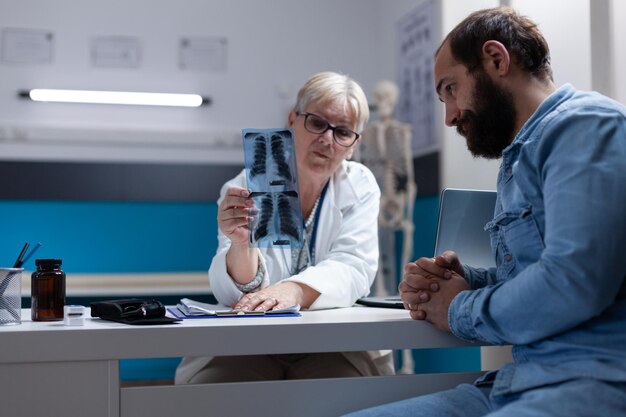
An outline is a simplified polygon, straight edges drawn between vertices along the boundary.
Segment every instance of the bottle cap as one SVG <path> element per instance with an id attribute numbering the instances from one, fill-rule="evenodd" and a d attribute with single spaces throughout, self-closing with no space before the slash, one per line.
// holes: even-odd
<path id="1" fill-rule="evenodd" d="M 44 269 L 48 269 L 59 268 L 62 264 L 62 260 L 60 259 L 36 259 L 35 263 L 37 267 L 37 268 Z"/>

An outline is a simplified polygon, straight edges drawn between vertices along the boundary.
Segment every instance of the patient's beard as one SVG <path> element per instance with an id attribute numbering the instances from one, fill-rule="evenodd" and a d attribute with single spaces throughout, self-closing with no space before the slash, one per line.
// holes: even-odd
<path id="1" fill-rule="evenodd" d="M 474 110 L 465 110 L 457 124 L 457 132 L 466 138 L 468 150 L 476 157 L 483 157 L 487 159 L 497 159 L 502 156 L 502 152 L 512 141 L 514 134 L 515 122 L 517 114 L 514 105 L 513 97 L 511 93 L 497 86 L 486 74 L 483 69 L 478 69 L 475 75 L 474 100 Z"/>

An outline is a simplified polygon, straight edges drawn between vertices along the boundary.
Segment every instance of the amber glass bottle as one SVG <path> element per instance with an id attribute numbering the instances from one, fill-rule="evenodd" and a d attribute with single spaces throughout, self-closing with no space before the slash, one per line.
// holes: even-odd
<path id="1" fill-rule="evenodd" d="M 66 275 L 60 268 L 62 263 L 62 259 L 36 259 L 37 270 L 31 275 L 31 316 L 33 321 L 58 321 L 63 320 L 65 300 Z"/>

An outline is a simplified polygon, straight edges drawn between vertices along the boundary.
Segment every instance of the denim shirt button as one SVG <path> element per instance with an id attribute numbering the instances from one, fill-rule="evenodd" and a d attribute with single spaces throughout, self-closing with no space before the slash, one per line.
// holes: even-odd
<path id="1" fill-rule="evenodd" d="M 513 173 L 512 172 L 512 167 L 507 167 L 506 169 L 506 173 L 509 174 Z"/>
<path id="2" fill-rule="evenodd" d="M 505 263 L 506 262 L 510 262 L 512 259 L 512 255 L 508 254 L 504 256 Z"/>

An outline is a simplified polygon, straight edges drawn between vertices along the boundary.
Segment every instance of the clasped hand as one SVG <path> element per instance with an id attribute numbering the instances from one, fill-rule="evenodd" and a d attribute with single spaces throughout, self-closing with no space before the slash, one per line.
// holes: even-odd
<path id="1" fill-rule="evenodd" d="M 421 258 L 405 266 L 403 280 L 399 286 L 400 295 L 405 306 L 410 312 L 410 317 L 416 320 L 425 320 L 431 323 L 441 330 L 450 331 L 448 323 L 448 312 L 450 304 L 456 295 L 462 291 L 470 289 L 469 285 L 465 279 L 462 265 L 456 253 L 451 251 L 446 251 L 440 256 L 433 258 Z"/>

